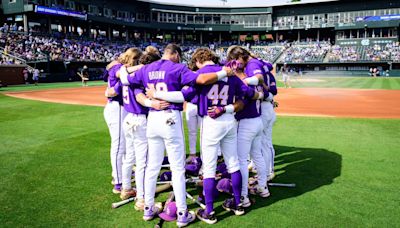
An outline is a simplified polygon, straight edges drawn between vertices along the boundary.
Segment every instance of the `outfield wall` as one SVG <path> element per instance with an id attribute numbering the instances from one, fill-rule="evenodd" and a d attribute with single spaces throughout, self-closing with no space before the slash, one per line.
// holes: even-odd
<path id="1" fill-rule="evenodd" d="M 0 81 L 2 81 L 2 84 L 7 85 L 13 85 L 22 84 L 25 82 L 24 80 L 22 71 L 26 68 L 25 67 L 21 65 L 0 65 Z"/>

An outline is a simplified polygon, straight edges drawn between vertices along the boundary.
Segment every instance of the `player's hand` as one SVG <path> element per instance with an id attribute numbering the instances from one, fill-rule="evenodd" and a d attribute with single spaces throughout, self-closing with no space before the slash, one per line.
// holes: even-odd
<path id="1" fill-rule="evenodd" d="M 155 94 L 156 92 L 155 88 L 151 88 L 147 87 L 146 89 L 146 93 L 145 91 L 147 97 L 151 99 L 154 99 L 155 98 Z"/>
<path id="2" fill-rule="evenodd" d="M 168 102 L 160 100 L 154 99 L 156 100 L 152 100 L 152 108 L 156 109 L 157 110 L 163 110 L 169 107 L 170 104 Z"/>
<path id="3" fill-rule="evenodd" d="M 234 74 L 234 70 L 233 72 L 232 68 L 225 66 L 221 69 L 227 72 L 227 76 L 233 76 Z"/>
<path id="4" fill-rule="evenodd" d="M 220 116 L 225 113 L 225 111 L 224 107 L 220 107 L 215 106 L 208 108 L 208 116 L 209 116 L 214 119 L 218 118 Z"/>
<path id="5" fill-rule="evenodd" d="M 117 96 L 117 94 L 114 88 L 113 87 L 111 88 L 107 87 L 105 92 L 105 96 L 108 97 L 113 97 Z"/>

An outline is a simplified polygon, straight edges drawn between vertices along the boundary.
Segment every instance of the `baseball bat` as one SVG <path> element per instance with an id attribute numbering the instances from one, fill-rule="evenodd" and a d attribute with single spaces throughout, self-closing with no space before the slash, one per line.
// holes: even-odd
<path id="1" fill-rule="evenodd" d="M 169 183 L 167 183 L 162 185 L 157 186 L 156 191 L 156 193 L 159 193 L 164 191 L 167 190 L 173 186 Z"/>
<path id="2" fill-rule="evenodd" d="M 284 183 L 268 183 L 268 186 L 275 187 L 282 187 L 295 188 L 296 186 L 296 184 L 294 183 L 286 183 L 288 184 Z"/>
<path id="3" fill-rule="evenodd" d="M 112 208 L 115 209 L 120 207 L 131 202 L 135 200 L 135 197 L 132 197 L 128 198 L 128 199 L 113 203 L 112 204 Z"/>
<path id="4" fill-rule="evenodd" d="M 201 207 L 202 209 L 206 209 L 206 206 L 200 202 L 188 193 L 186 191 L 186 196 Z"/>

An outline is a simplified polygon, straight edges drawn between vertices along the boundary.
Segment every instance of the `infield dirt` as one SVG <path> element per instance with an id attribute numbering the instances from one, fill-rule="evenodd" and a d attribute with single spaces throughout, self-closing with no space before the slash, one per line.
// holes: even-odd
<path id="1" fill-rule="evenodd" d="M 278 115 L 299 116 L 343 117 L 360 118 L 400 118 L 400 90 L 382 90 L 360 89 L 317 88 L 292 88 L 288 89 L 280 88 L 279 93 L 276 99 L 279 103 L 279 107 L 276 110 Z M 99 106 L 104 106 L 107 102 L 104 94 L 105 86 L 94 86 L 92 87 L 72 88 L 22 92 L 12 92 L 6 93 L 6 95 L 19 98 L 67 104 L 73 104 Z"/>

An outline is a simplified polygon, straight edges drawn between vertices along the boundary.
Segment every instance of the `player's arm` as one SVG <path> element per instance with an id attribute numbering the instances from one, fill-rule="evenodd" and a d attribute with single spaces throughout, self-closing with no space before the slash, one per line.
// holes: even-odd
<path id="1" fill-rule="evenodd" d="M 215 119 L 224 114 L 225 113 L 229 113 L 233 114 L 233 113 L 241 111 L 244 108 L 245 104 L 242 100 L 237 100 L 234 104 L 230 104 L 223 107 L 217 106 L 210 107 L 208 111 L 208 116 L 214 119 Z"/>
<path id="2" fill-rule="evenodd" d="M 196 85 L 207 85 L 212 84 L 228 76 L 232 76 L 233 72 L 231 68 L 227 67 L 223 67 L 220 71 L 216 72 L 200 74 L 193 72 L 185 66 L 185 67 L 182 68 L 181 75 L 181 84 L 183 85 L 187 85 L 192 87 Z"/>
<path id="3" fill-rule="evenodd" d="M 263 100 L 264 98 L 264 93 L 261 91 L 256 91 L 255 89 L 251 88 L 244 83 L 243 81 L 239 80 L 238 85 L 236 92 L 236 94 L 238 94 L 243 97 L 247 99 L 256 100 Z"/>
<path id="4" fill-rule="evenodd" d="M 168 92 L 164 91 L 156 91 L 155 88 L 146 88 L 146 96 L 149 98 L 162 100 L 173 103 L 183 103 L 184 101 L 188 101 L 192 99 L 196 94 L 197 92 L 195 88 L 191 87 L 185 87 L 180 91 L 172 91 Z"/>
<path id="5" fill-rule="evenodd" d="M 108 97 L 114 97 L 119 95 L 120 93 L 121 95 L 123 85 L 122 84 L 119 80 L 115 85 L 111 87 L 107 87 L 105 92 L 105 96 Z"/>
<path id="6" fill-rule="evenodd" d="M 129 68 L 131 70 L 135 69 L 135 71 L 129 71 L 128 69 L 126 66 L 122 66 L 116 74 L 116 77 L 120 79 L 123 85 L 131 85 L 133 84 L 140 85 L 142 84 L 139 76 L 138 78 L 136 74 L 140 68 L 144 66 L 142 65 L 138 65 L 131 68 Z"/>
<path id="7" fill-rule="evenodd" d="M 153 108 L 157 110 L 163 110 L 167 108 L 170 104 L 166 101 L 159 100 L 155 99 L 150 99 L 143 93 L 143 89 L 139 89 L 139 88 L 134 90 L 135 97 L 138 103 L 140 103 L 142 106 L 150 108 Z"/>
<path id="8" fill-rule="evenodd" d="M 248 63 L 246 67 L 246 72 L 248 72 L 248 78 L 244 79 L 244 82 L 248 85 L 258 85 L 264 82 L 263 70 L 258 64 L 251 62 L 252 63 Z"/>

